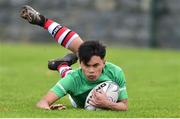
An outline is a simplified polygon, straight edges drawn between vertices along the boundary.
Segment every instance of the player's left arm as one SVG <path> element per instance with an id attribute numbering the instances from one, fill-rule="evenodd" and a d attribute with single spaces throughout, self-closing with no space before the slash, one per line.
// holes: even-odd
<path id="1" fill-rule="evenodd" d="M 108 99 L 106 95 L 103 91 L 99 92 L 94 91 L 93 94 L 92 98 L 90 102 L 90 104 L 96 107 L 111 109 L 111 110 L 124 111 L 128 110 L 128 99 L 123 99 L 116 101 L 118 102 L 113 102 Z"/>
<path id="2" fill-rule="evenodd" d="M 127 111 L 128 109 L 128 99 L 123 99 L 121 100 L 120 100 L 116 103 L 113 102 L 109 103 L 109 108 L 113 109 L 114 110 Z"/>
<path id="3" fill-rule="evenodd" d="M 92 105 L 97 107 L 106 108 L 114 110 L 124 111 L 128 110 L 128 97 L 126 89 L 126 82 L 124 73 L 119 67 L 115 66 L 114 75 L 114 76 L 116 80 L 116 82 L 119 86 L 120 87 L 119 92 L 118 101 L 116 102 L 109 101 L 107 97 L 106 98 L 106 94 L 102 91 L 101 93 L 97 92 L 94 91 L 93 93 L 93 97 L 91 103 Z"/>

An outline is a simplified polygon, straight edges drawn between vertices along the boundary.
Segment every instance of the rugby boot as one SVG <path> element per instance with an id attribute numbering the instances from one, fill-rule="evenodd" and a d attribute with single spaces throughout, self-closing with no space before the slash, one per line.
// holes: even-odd
<path id="1" fill-rule="evenodd" d="M 38 26 L 43 26 L 46 20 L 46 18 L 38 12 L 31 7 L 31 6 L 26 5 L 22 7 L 20 12 L 20 16 L 24 19 L 26 20 L 31 24 L 40 25 Z"/>
<path id="2" fill-rule="evenodd" d="M 70 53 L 68 54 L 62 58 L 59 58 L 51 60 L 48 61 L 48 68 L 51 70 L 58 70 L 58 66 L 64 64 L 68 64 L 66 65 L 70 66 L 77 62 L 78 58 L 74 53 Z"/>

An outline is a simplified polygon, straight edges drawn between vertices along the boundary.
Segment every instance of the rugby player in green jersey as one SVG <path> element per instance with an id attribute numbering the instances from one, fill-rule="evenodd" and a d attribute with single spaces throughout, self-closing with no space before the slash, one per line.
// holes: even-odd
<path id="1" fill-rule="evenodd" d="M 115 82 L 119 85 L 120 89 L 117 103 L 109 101 L 104 92 L 93 92 L 93 96 L 91 100 L 90 99 L 90 104 L 96 107 L 100 108 L 104 108 L 114 110 L 118 110 L 123 111 L 128 110 L 128 94 L 127 96 L 125 77 L 123 72 L 121 68 L 109 62 L 105 61 L 106 50 L 104 45 L 103 45 L 97 41 L 87 41 L 83 42 L 83 41 L 77 33 L 57 23 L 52 20 L 47 18 L 40 14 L 31 7 L 26 5 L 26 6 L 22 7 L 21 12 L 21 17 L 25 19 L 32 24 L 38 25 L 49 31 L 49 32 L 56 41 L 64 47 L 72 51 L 73 53 L 68 54 L 64 57 L 48 61 L 48 68 L 51 70 L 55 70 L 60 73 L 62 78 L 58 81 L 42 99 L 37 103 L 37 107 L 43 109 L 56 109 L 58 110 L 65 109 L 65 106 L 62 104 L 53 104 L 58 100 L 68 94 L 71 102 L 74 107 L 84 108 L 86 98 L 89 93 L 94 87 L 102 82 L 107 81 L 111 81 Z M 73 71 L 70 66 L 75 63 L 76 63 L 79 58 L 80 68 Z"/>

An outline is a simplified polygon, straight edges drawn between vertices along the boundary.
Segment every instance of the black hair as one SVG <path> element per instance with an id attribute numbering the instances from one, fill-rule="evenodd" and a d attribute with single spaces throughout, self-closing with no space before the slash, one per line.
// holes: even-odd
<path id="1" fill-rule="evenodd" d="M 106 47 L 98 41 L 85 41 L 85 42 L 81 44 L 78 50 L 78 54 L 80 62 L 82 61 L 86 66 L 87 64 L 90 60 L 92 56 L 98 56 L 102 59 L 104 59 L 104 58 L 106 54 Z"/>

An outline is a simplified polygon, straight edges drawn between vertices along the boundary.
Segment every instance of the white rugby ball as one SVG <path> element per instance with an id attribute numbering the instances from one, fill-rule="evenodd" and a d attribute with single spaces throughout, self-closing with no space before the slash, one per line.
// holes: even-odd
<path id="1" fill-rule="evenodd" d="M 84 108 L 88 110 L 95 110 L 100 108 L 96 108 L 95 106 L 89 104 L 89 102 L 92 97 L 92 93 L 95 89 L 95 91 L 99 91 L 99 90 L 103 89 L 104 93 L 105 92 L 108 99 L 113 102 L 117 102 L 118 99 L 119 87 L 115 82 L 110 81 L 107 81 L 103 82 L 99 84 L 91 90 L 86 99 Z"/>

